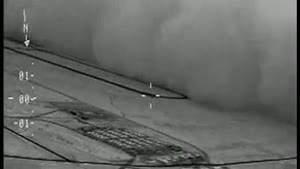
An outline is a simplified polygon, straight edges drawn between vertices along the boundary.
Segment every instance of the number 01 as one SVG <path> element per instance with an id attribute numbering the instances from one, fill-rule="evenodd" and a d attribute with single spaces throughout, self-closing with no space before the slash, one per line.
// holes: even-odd
<path id="1" fill-rule="evenodd" d="M 21 128 L 24 128 L 22 127 L 29 128 L 29 124 L 28 119 L 23 120 L 25 119 L 20 119 L 19 122 L 19 128 L 23 129 Z M 25 125 L 25 126 L 24 127 L 24 125 Z"/>
<path id="2" fill-rule="evenodd" d="M 25 72 L 21 71 L 19 73 L 19 80 L 21 81 L 30 79 L 29 78 L 29 74 L 26 70 Z"/>

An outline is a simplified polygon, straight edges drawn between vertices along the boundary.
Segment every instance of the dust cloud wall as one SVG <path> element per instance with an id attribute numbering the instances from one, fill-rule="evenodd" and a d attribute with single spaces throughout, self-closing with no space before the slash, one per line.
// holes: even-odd
<path id="1" fill-rule="evenodd" d="M 153 83 L 183 93 L 203 105 L 212 105 L 223 110 L 253 111 L 265 113 L 274 116 L 296 123 L 297 92 L 296 63 L 297 57 L 296 0 L 197 0 L 46 0 L 5 0 L 4 23 L 5 35 L 19 40 L 24 39 L 22 32 L 22 25 L 23 21 L 22 10 L 26 9 L 29 28 L 29 36 L 34 43 L 42 45 L 53 51 L 91 62 L 97 62 L 100 66 L 136 79 Z"/>

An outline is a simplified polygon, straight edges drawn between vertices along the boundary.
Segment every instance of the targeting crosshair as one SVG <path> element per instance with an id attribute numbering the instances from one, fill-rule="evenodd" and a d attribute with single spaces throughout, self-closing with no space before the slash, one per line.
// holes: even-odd
<path id="1" fill-rule="evenodd" d="M 161 96 L 159 94 L 155 94 L 153 97 L 149 96 L 151 98 L 151 100 L 149 104 L 149 108 L 152 109 L 152 104 L 153 106 L 152 102 L 153 100 L 152 99 L 154 98 L 158 98 Z M 149 85 L 150 91 L 152 88 L 152 83 L 150 83 Z M 144 98 L 147 97 L 145 94 L 140 95 Z"/>

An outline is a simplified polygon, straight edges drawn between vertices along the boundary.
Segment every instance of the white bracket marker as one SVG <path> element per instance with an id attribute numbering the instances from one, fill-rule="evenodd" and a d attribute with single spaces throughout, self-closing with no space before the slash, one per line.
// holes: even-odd
<path id="1" fill-rule="evenodd" d="M 15 98 L 13 97 L 8 97 L 9 100 L 13 100 Z"/>
<path id="2" fill-rule="evenodd" d="M 31 101 L 33 101 L 37 99 L 37 97 L 34 97 L 30 98 Z"/>
<path id="3" fill-rule="evenodd" d="M 30 42 L 30 40 L 28 38 L 28 23 L 26 23 L 26 12 L 24 8 L 23 11 L 23 15 L 24 21 L 23 28 L 23 32 L 25 35 L 25 39 L 24 43 L 26 47 L 28 47 Z"/>
<path id="4" fill-rule="evenodd" d="M 152 99 L 151 97 L 151 102 L 149 104 L 150 109 L 152 109 Z M 149 88 L 152 89 L 152 84 L 151 82 Z"/>
<path id="5" fill-rule="evenodd" d="M 152 99 L 151 97 L 151 102 L 149 104 L 149 108 L 152 109 Z M 155 97 L 158 98 L 161 96 L 158 94 L 156 94 Z M 149 88 L 152 89 L 152 83 L 150 83 Z M 140 96 L 144 98 L 147 96 L 144 94 L 142 95 Z"/>

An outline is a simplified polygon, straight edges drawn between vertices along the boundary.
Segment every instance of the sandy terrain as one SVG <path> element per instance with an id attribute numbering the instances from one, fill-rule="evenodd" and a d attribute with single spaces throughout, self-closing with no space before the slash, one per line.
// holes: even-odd
<path id="1" fill-rule="evenodd" d="M 56 125 L 49 124 L 42 120 L 51 121 L 74 129 L 87 125 L 78 120 L 78 116 L 69 114 L 62 110 L 31 120 L 36 122 L 26 130 L 20 131 L 14 123 L 18 116 L 28 116 L 28 111 L 34 109 L 33 115 L 50 112 L 58 108 L 48 102 L 81 102 L 97 108 L 112 115 L 116 119 L 111 121 L 107 119 L 100 118 L 94 115 L 86 121 L 90 124 L 101 126 L 108 125 L 119 126 L 143 133 L 155 138 L 179 145 L 185 149 L 197 152 L 191 144 L 200 148 L 208 154 L 212 162 L 232 162 L 296 156 L 296 126 L 282 122 L 254 112 L 243 113 L 237 112 L 221 112 L 202 107 L 187 99 L 164 99 L 160 98 L 152 99 L 141 97 L 140 93 L 133 92 L 84 75 L 31 58 L 5 49 L 4 62 L 5 98 L 12 96 L 16 97 L 20 94 L 29 93 L 37 97 L 36 102 L 26 106 L 21 106 L 10 100 L 5 100 L 4 115 L 7 116 L 4 121 L 5 126 L 14 131 L 4 130 L 5 153 L 17 155 L 53 158 L 60 157 L 40 147 L 17 135 L 17 133 L 47 147 L 62 156 L 72 160 L 94 161 L 125 160 L 132 158 L 127 154 L 106 144 L 95 141 L 82 135 Z M 39 58 L 49 60 L 55 63 L 64 65 L 82 72 L 87 72 L 94 76 L 105 78 L 136 89 L 168 96 L 178 96 L 178 95 L 159 89 L 148 90 L 148 85 L 142 84 L 111 74 L 56 57 L 46 53 L 28 50 L 18 49 L 25 53 L 29 53 Z M 35 168 L 74 168 L 98 168 L 92 165 L 82 165 L 65 163 L 45 162 L 5 158 L 4 162 L 5 168 L 11 169 L 22 165 L 24 169 Z M 230 167 L 244 169 L 257 168 L 272 169 L 270 168 L 293 169 L 298 165 L 294 160 L 284 162 L 251 164 Z M 27 69 L 34 73 L 34 77 L 31 83 L 22 83 L 16 78 L 20 69 Z M 5 45 L 15 48 L 21 45 L 5 41 Z M 119 168 L 111 166 L 101 166 L 101 168 Z M 151 100 L 153 105 L 152 109 L 148 108 Z M 31 91 L 31 84 L 36 88 Z M 33 60 L 35 65 L 29 66 Z M 143 163 L 139 161 L 135 163 Z"/>

